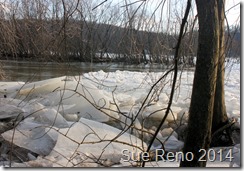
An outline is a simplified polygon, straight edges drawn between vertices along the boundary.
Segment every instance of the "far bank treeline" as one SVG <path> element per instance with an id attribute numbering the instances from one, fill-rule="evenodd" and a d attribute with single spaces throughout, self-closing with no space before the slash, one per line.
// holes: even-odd
<path id="1" fill-rule="evenodd" d="M 144 63 L 151 62 L 168 64 L 170 60 L 169 58 L 174 54 L 174 49 L 177 39 L 177 31 L 164 32 L 146 31 L 136 28 L 130 20 L 127 25 L 121 26 L 93 21 L 88 21 L 85 19 L 75 19 L 64 13 L 62 17 L 54 19 L 40 17 L 36 16 L 26 15 L 28 17 L 17 18 L 14 14 L 6 18 L 3 12 L 0 16 L 0 59 L 28 60 L 47 61 L 58 61 L 62 62 L 73 61 L 92 62 L 115 61 L 130 63 Z M 181 53 L 182 62 L 193 64 L 193 57 L 196 56 L 197 49 L 198 33 L 195 29 L 189 29 L 184 35 Z M 228 56 L 240 56 L 241 51 L 240 48 L 240 27 L 232 29 L 226 29 L 226 35 L 231 39 L 227 39 L 229 42 Z"/>

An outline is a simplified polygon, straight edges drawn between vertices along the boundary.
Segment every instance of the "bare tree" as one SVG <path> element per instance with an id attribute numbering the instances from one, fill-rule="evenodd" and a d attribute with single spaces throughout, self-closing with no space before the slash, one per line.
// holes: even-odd
<path id="1" fill-rule="evenodd" d="M 210 1 L 196 0 L 199 24 L 199 37 L 197 62 L 194 79 L 191 101 L 189 115 L 188 132 L 183 151 L 186 155 L 187 152 L 192 152 L 194 156 L 193 161 L 182 160 L 181 167 L 202 167 L 206 166 L 206 156 L 204 156 L 204 160 L 199 160 L 202 155 L 204 150 L 208 151 L 212 138 L 212 129 L 214 131 L 225 124 L 228 120 L 226 113 L 224 97 L 224 25 L 224 7 L 225 1 L 221 0 L 217 1 Z"/>

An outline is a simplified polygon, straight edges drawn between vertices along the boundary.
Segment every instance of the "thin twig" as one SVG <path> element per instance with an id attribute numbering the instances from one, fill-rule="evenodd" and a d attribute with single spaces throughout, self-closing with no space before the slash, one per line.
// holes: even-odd
<path id="1" fill-rule="evenodd" d="M 108 1 L 106 0 L 105 0 L 93 8 L 91 9 L 94 10 L 106 2 Z"/>
<path id="2" fill-rule="evenodd" d="M 191 6 L 191 0 L 188 0 L 186 9 L 184 17 L 182 20 L 181 28 L 180 29 L 180 33 L 179 35 L 177 44 L 175 50 L 174 60 L 175 64 L 174 69 L 174 74 L 173 83 L 172 87 L 169 101 L 168 106 L 163 119 L 162 120 L 155 133 L 151 141 L 148 146 L 147 151 L 148 152 L 149 152 L 151 147 L 153 143 L 156 138 L 156 137 L 159 132 L 161 127 L 165 121 L 170 111 L 171 106 L 173 99 L 175 88 L 176 83 L 177 81 L 178 63 L 179 50 L 180 48 L 181 42 L 184 32 L 185 24 L 187 23 L 187 19 Z M 142 167 L 146 166 L 145 165 L 145 161 L 142 162 Z"/>

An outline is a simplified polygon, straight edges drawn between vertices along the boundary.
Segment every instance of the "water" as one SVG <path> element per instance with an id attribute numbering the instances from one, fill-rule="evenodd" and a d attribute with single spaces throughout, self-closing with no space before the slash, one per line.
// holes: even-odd
<path id="1" fill-rule="evenodd" d="M 117 70 L 139 71 L 144 72 L 148 71 L 149 72 L 160 72 L 165 70 L 165 66 L 160 64 L 156 64 L 146 65 L 142 64 L 136 65 L 130 65 L 122 63 L 93 63 L 77 62 L 67 63 L 45 62 L 35 62 L 15 61 L 1 61 L 1 64 L 6 76 L 6 81 L 22 81 L 26 82 L 37 81 L 67 75 L 71 76 L 78 75 L 89 72 L 102 70 L 106 72 L 113 72 Z"/>

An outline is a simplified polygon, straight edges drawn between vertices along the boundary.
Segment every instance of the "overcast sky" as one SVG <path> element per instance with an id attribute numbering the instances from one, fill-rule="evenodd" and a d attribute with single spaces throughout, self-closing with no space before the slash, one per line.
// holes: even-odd
<path id="1" fill-rule="evenodd" d="M 228 21 L 230 25 L 234 24 L 235 26 L 236 22 L 240 22 L 240 2 L 243 2 L 239 0 L 226 0 L 226 14 Z M 233 7 L 235 8 L 232 8 Z"/>
<path id="2" fill-rule="evenodd" d="M 226 10 L 226 14 L 228 21 L 229 25 L 235 25 L 240 22 L 240 2 L 243 2 L 239 0 L 226 0 L 226 7 L 225 5 Z M 167 0 L 165 4 L 164 5 L 164 11 L 167 12 L 166 8 L 168 7 L 166 6 L 170 6 L 172 14 L 174 11 L 177 7 L 179 11 L 183 12 L 185 11 L 181 9 L 185 9 L 186 4 L 187 0 Z M 118 2 L 121 6 L 125 4 L 126 1 L 128 4 L 132 4 L 135 8 L 139 6 L 143 1 L 144 0 L 108 0 L 107 2 L 111 1 L 115 4 L 118 4 Z M 147 8 L 149 8 L 153 11 L 157 8 L 160 3 L 162 7 L 162 2 L 165 0 L 145 0 L 144 2 L 148 3 L 147 4 Z M 157 12 L 159 13 L 156 15 L 160 15 L 162 13 L 160 12 L 161 8 L 159 8 Z M 98 2 L 102 2 L 105 0 L 98 0 Z M 194 13 L 196 13 L 196 9 L 195 8 Z M 193 0 L 193 5 L 195 1 Z"/>
<path id="3" fill-rule="evenodd" d="M 92 2 L 95 6 L 101 3 L 103 4 L 101 6 L 105 5 L 101 2 L 107 3 L 111 3 L 115 5 L 119 5 L 122 9 L 125 4 L 125 3 L 130 4 L 132 5 L 129 5 L 135 9 L 141 4 L 144 4 L 149 13 L 153 13 L 153 12 L 156 8 L 157 10 L 155 14 L 159 19 L 161 15 L 162 16 L 164 16 L 161 18 L 168 19 L 169 17 L 169 10 L 168 10 L 170 7 L 170 22 L 174 22 L 183 16 L 186 4 L 187 4 L 187 0 L 136 0 L 90 0 L 88 1 Z M 240 3 L 244 0 L 226 0 L 226 7 L 225 5 L 226 10 L 226 14 L 228 21 L 229 25 L 235 25 L 240 23 Z M 5 0 L 0 0 L 1 6 L 3 3 L 10 2 Z M 194 13 L 192 17 L 194 17 L 195 14 L 196 16 L 196 9 L 193 9 Z M 195 7 L 194 3 L 195 1 L 196 0 L 192 0 L 193 4 L 193 7 Z M 142 9 L 143 5 L 139 7 Z M 165 4 L 163 3 L 161 2 L 165 2 Z"/>

